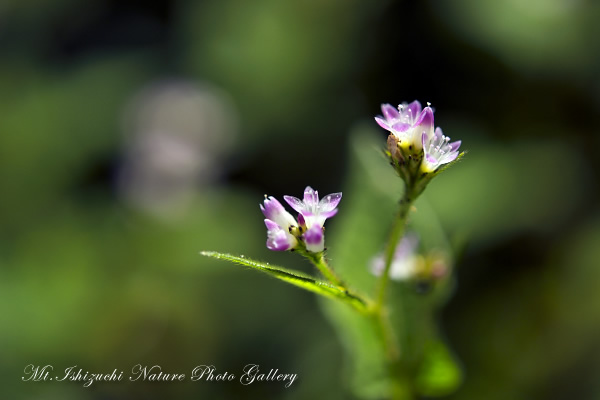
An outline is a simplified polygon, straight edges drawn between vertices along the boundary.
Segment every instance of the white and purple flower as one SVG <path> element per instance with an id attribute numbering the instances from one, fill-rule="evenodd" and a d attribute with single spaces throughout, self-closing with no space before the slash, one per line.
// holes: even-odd
<path id="1" fill-rule="evenodd" d="M 419 267 L 419 260 L 416 251 L 419 241 L 416 235 L 410 235 L 410 234 L 403 237 L 396 247 L 390 268 L 389 275 L 391 279 L 400 281 L 410 279 L 417 274 Z M 379 255 L 372 259 L 370 266 L 371 272 L 376 276 L 381 276 L 385 268 L 385 260 L 383 255 Z"/>
<path id="2" fill-rule="evenodd" d="M 443 135 L 441 128 L 434 128 L 434 117 L 432 108 L 428 106 L 421 110 L 421 104 L 416 100 L 409 104 L 405 103 L 398 106 L 398 110 L 389 104 L 381 105 L 383 116 L 374 117 L 377 123 L 392 134 L 388 140 L 388 146 L 393 157 L 403 159 L 402 153 L 407 156 L 406 152 L 414 154 L 420 154 L 424 157 L 420 167 L 421 172 L 433 172 L 440 166 L 451 162 L 458 158 L 461 141 L 450 142 L 450 138 Z"/>
<path id="3" fill-rule="evenodd" d="M 418 250 L 419 244 L 419 239 L 415 232 L 408 232 L 397 244 L 388 275 L 392 280 L 401 281 L 421 280 L 422 281 L 439 281 L 448 277 L 451 269 L 450 259 L 445 252 L 438 250 L 432 250 L 424 254 L 419 254 Z M 371 259 L 369 267 L 372 274 L 378 277 L 383 274 L 385 267 L 385 259 L 383 254 L 380 254 Z"/>
<path id="4" fill-rule="evenodd" d="M 303 244 L 307 251 L 317 253 L 324 250 L 324 224 L 327 219 L 333 217 L 337 212 L 337 206 L 342 198 L 342 193 L 329 194 L 319 201 L 318 192 L 310 187 L 306 187 L 303 200 L 290 196 L 284 196 L 285 201 L 298 213 L 298 220 L 294 219 L 274 197 L 265 198 L 264 205 L 259 205 L 266 218 L 265 221 L 268 231 L 267 247 L 271 250 L 282 251 L 294 249 L 299 243 Z"/>
<path id="5" fill-rule="evenodd" d="M 260 205 L 261 210 L 266 218 L 264 221 L 268 230 L 267 235 L 268 236 L 266 244 L 268 249 L 275 251 L 284 251 L 292 249 L 297 246 L 297 239 L 291 232 L 293 227 L 297 227 L 298 224 L 292 215 L 286 211 L 282 204 L 272 196 L 264 199 L 264 205 Z"/>
<path id="6" fill-rule="evenodd" d="M 421 138 L 423 134 L 433 135 L 433 110 L 429 106 L 422 109 L 420 102 L 416 100 L 409 104 L 403 102 L 397 109 L 389 104 L 382 104 L 381 108 L 384 115 L 375 117 L 376 122 L 383 128 L 391 132 L 398 140 L 400 146 L 418 152 L 421 150 L 422 142 Z"/>
<path id="7" fill-rule="evenodd" d="M 316 191 L 310 187 L 305 188 L 303 201 L 293 196 L 284 196 L 284 200 L 296 211 L 302 215 L 305 219 L 313 221 L 322 226 L 327 218 L 333 217 L 337 212 L 337 207 L 342 197 L 342 193 L 337 193 L 329 194 L 319 201 L 318 191 Z"/>
<path id="8" fill-rule="evenodd" d="M 441 128 L 437 127 L 433 135 L 422 134 L 422 144 L 424 152 L 424 158 L 421 165 L 421 170 L 424 172 L 433 172 L 440 166 L 453 161 L 458 157 L 459 153 L 458 149 L 461 145 L 461 141 L 457 141 L 450 143 L 450 138 L 443 135 Z"/>

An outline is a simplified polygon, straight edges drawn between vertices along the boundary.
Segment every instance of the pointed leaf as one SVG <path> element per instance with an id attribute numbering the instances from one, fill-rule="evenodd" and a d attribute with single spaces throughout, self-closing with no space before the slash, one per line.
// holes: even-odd
<path id="1" fill-rule="evenodd" d="M 299 272 L 288 270 L 284 268 L 257 261 L 228 254 L 208 251 L 204 251 L 200 253 L 205 256 L 228 261 L 255 269 L 264 273 L 293 285 L 326 297 L 337 299 L 351 306 L 361 312 L 366 312 L 368 308 L 366 301 L 351 293 L 343 287 L 337 287 L 303 274 Z"/>

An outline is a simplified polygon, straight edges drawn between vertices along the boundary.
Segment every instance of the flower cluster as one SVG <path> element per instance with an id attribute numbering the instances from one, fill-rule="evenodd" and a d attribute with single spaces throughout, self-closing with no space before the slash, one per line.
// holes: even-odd
<path id="1" fill-rule="evenodd" d="M 383 115 L 375 117 L 376 122 L 391 133 L 388 139 L 388 149 L 393 160 L 401 166 L 412 161 L 421 173 L 435 172 L 441 165 L 449 163 L 455 160 L 459 154 L 460 141 L 450 143 L 450 138 L 443 135 L 442 130 L 434 127 L 434 121 L 433 110 L 429 105 L 423 109 L 418 101 L 414 101 L 410 104 L 404 103 L 395 108 L 389 104 L 383 104 L 381 107 Z"/>
<path id="2" fill-rule="evenodd" d="M 303 200 L 290 196 L 284 196 L 284 200 L 298 213 L 297 220 L 289 213 L 285 209 L 281 203 L 273 197 L 265 197 L 264 204 L 259 205 L 266 219 L 264 221 L 267 228 L 267 248 L 276 251 L 283 251 L 295 249 L 303 249 L 312 253 L 318 253 L 324 251 L 324 224 L 327 219 L 333 217 L 337 212 L 337 207 L 342 197 L 342 193 L 329 194 L 319 201 L 319 193 L 310 187 L 306 187 Z"/>
<path id="3" fill-rule="evenodd" d="M 434 251 L 424 255 L 420 255 L 417 251 L 419 244 L 419 238 L 413 233 L 409 233 L 402 238 L 396 247 L 390 268 L 389 275 L 391 279 L 399 281 L 406 281 L 418 279 L 423 281 L 436 281 L 447 277 L 450 267 L 449 262 L 443 253 Z M 370 271 L 376 276 L 381 276 L 385 268 L 385 262 L 383 254 L 379 254 L 370 261 Z"/>

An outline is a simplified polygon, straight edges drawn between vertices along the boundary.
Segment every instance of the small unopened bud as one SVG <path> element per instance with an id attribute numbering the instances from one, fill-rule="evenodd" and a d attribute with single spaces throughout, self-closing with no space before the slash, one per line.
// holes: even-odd
<path id="1" fill-rule="evenodd" d="M 404 163 L 404 158 L 401 153 L 399 147 L 399 140 L 395 135 L 391 134 L 388 137 L 387 141 L 388 149 L 393 160 L 394 160 L 401 164 Z"/>

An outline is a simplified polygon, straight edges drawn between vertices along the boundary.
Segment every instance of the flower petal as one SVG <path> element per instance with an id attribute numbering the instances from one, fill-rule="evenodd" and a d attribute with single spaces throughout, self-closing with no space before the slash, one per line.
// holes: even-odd
<path id="1" fill-rule="evenodd" d="M 266 243 L 267 249 L 274 251 L 285 251 L 290 249 L 294 247 L 295 243 L 290 242 L 289 238 L 283 230 L 277 231 L 268 231 L 268 237 Z"/>
<path id="2" fill-rule="evenodd" d="M 273 221 L 266 219 L 264 221 L 268 229 L 267 234 L 267 238 L 266 245 L 268 249 L 275 251 L 285 251 L 295 247 L 297 243 L 297 239 L 292 235 Z"/>
<path id="3" fill-rule="evenodd" d="M 331 211 L 336 208 L 339 203 L 340 202 L 342 197 L 342 193 L 340 192 L 336 192 L 338 193 L 333 193 L 326 196 L 319 202 L 319 209 L 321 213 L 326 213 Z"/>
<path id="4" fill-rule="evenodd" d="M 336 215 L 338 211 L 338 209 L 333 209 L 333 210 L 326 212 L 322 212 L 321 211 L 319 220 L 322 221 L 320 225 L 324 224 L 325 220 L 332 217 Z"/>
<path id="5" fill-rule="evenodd" d="M 269 231 L 272 230 L 277 230 L 282 228 L 278 225 L 278 224 L 273 221 L 269 219 L 265 219 L 264 221 L 266 226 Z"/>
<path id="6" fill-rule="evenodd" d="M 434 126 L 434 118 L 433 111 L 430 107 L 426 107 L 419 116 L 417 120 L 416 122 L 415 120 L 415 126 L 420 126 L 427 132 L 433 132 Z"/>
<path id="7" fill-rule="evenodd" d="M 304 227 L 306 226 L 306 222 L 304 217 L 302 213 L 299 213 L 297 218 L 299 226 L 303 226 Z"/>
<path id="8" fill-rule="evenodd" d="M 457 158 L 459 153 L 457 152 L 454 152 L 447 154 L 445 158 L 444 159 L 443 164 L 445 164 L 453 161 Z"/>
<path id="9" fill-rule="evenodd" d="M 389 131 L 391 131 L 392 128 L 388 125 L 387 121 L 379 117 L 375 117 L 376 122 L 383 128 Z"/>
<path id="10" fill-rule="evenodd" d="M 296 225 L 296 221 L 292 215 L 286 211 L 282 204 L 278 200 L 273 197 L 270 197 L 264 200 L 264 207 L 262 204 L 260 207 L 262 211 L 266 218 L 273 221 L 283 228 L 287 228 L 291 225 Z"/>
<path id="11" fill-rule="evenodd" d="M 319 202 L 318 191 L 316 191 L 312 188 L 309 186 L 307 186 L 304 192 L 304 204 L 307 209 L 312 210 L 318 206 Z"/>
<path id="12" fill-rule="evenodd" d="M 382 104 L 381 107 L 384 118 L 388 121 L 400 118 L 400 115 L 396 108 L 389 104 Z"/>
<path id="13" fill-rule="evenodd" d="M 433 111 L 430 107 L 426 107 L 423 111 L 419 117 L 417 122 L 415 123 L 415 127 L 413 133 L 413 137 L 412 141 L 417 144 L 423 133 L 427 134 L 429 140 L 433 140 L 434 136 L 437 134 L 434 130 L 434 118 Z"/>
<path id="14" fill-rule="evenodd" d="M 261 210 L 266 218 L 274 220 L 276 215 L 286 211 L 278 200 L 271 196 L 264 199 L 264 206 L 260 205 Z"/>
<path id="15" fill-rule="evenodd" d="M 316 224 L 315 224 L 305 233 L 303 237 L 306 244 L 306 248 L 308 251 L 316 253 L 324 250 L 324 237 L 322 227 Z"/>
<path id="16" fill-rule="evenodd" d="M 461 144 L 461 143 L 460 139 L 459 141 L 454 141 L 456 142 L 450 143 L 451 152 L 452 151 L 457 151 Z"/>
<path id="17" fill-rule="evenodd" d="M 296 211 L 300 213 L 305 209 L 304 203 L 299 199 L 295 197 L 291 196 L 284 195 L 284 200 Z"/>
<path id="18" fill-rule="evenodd" d="M 422 109 L 421 105 L 419 101 L 416 100 L 411 103 L 407 105 L 403 108 L 405 114 L 411 117 L 411 121 L 415 121 L 421 113 Z"/>
<path id="19" fill-rule="evenodd" d="M 393 123 L 392 128 L 393 130 L 399 132 L 404 132 L 411 128 L 411 125 L 408 123 L 402 122 L 398 122 L 394 124 Z"/>

